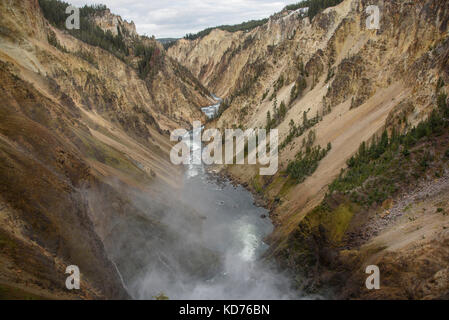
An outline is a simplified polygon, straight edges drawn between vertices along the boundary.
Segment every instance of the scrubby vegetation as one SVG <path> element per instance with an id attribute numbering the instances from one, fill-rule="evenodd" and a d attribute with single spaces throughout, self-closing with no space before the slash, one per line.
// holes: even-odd
<path id="1" fill-rule="evenodd" d="M 235 25 L 225 25 L 214 27 L 208 28 L 199 32 L 195 34 L 189 33 L 183 38 L 190 40 L 195 40 L 206 36 L 210 34 L 213 30 L 218 29 L 230 32 L 245 31 L 249 31 L 266 23 L 270 20 L 266 18 L 259 20 L 253 20 L 245 22 Z M 325 9 L 336 5 L 342 2 L 344 0 L 306 0 L 298 3 L 289 5 L 284 8 L 284 10 L 297 10 L 301 8 L 309 8 L 307 15 L 311 20 L 320 12 Z"/>
<path id="2" fill-rule="evenodd" d="M 449 108 L 446 94 L 441 94 L 438 99 L 438 108 L 432 112 L 429 118 L 410 130 L 406 133 L 400 134 L 394 129 L 390 134 L 385 130 L 380 139 L 374 138 L 368 145 L 366 142 L 362 143 L 357 154 L 347 161 L 348 169 L 342 172 L 338 178 L 329 186 L 329 193 L 337 192 L 349 196 L 352 201 L 359 204 L 370 206 L 375 203 L 379 204 L 397 193 L 406 181 L 411 182 L 425 175 L 430 167 L 434 167 L 436 176 L 440 175 L 437 164 L 439 158 L 434 146 L 436 138 L 447 133 L 449 126 Z"/>
<path id="3" fill-rule="evenodd" d="M 147 37 L 136 38 L 125 40 L 123 32 L 125 31 L 118 30 L 118 35 L 114 36 L 110 31 L 105 32 L 92 21 L 92 17 L 102 13 L 108 9 L 103 5 L 93 5 L 80 8 L 80 30 L 66 30 L 65 23 L 68 16 L 65 11 L 69 4 L 58 0 L 38 0 L 45 17 L 54 27 L 64 30 L 85 43 L 102 48 L 136 69 L 142 79 L 150 79 L 158 71 L 164 60 L 162 53 L 156 45 L 152 45 Z M 80 51 L 73 53 L 93 65 L 98 66 L 92 55 L 85 51 Z M 49 43 L 64 52 L 68 52 L 64 47 L 60 45 L 54 32 L 50 31 L 48 37 Z M 136 64 L 133 61 L 136 56 L 138 58 Z"/>
<path id="4" fill-rule="evenodd" d="M 276 98 L 273 104 L 273 117 L 271 117 L 271 114 L 269 110 L 267 113 L 266 129 L 269 130 L 277 127 L 284 119 L 288 111 L 285 103 L 282 101 L 279 107 L 279 109 L 277 105 L 277 100 Z"/>
<path id="5" fill-rule="evenodd" d="M 281 150 L 287 146 L 294 138 L 300 137 L 309 129 L 313 127 L 317 124 L 322 120 L 322 117 L 317 114 L 314 118 L 310 119 L 308 119 L 306 110 L 305 112 L 304 110 L 303 117 L 303 121 L 302 125 L 300 124 L 296 125 L 294 121 L 292 119 L 289 124 L 290 128 L 288 136 L 286 138 L 280 146 Z"/>
<path id="6" fill-rule="evenodd" d="M 308 13 L 307 13 L 309 18 L 312 19 L 319 13 L 325 9 L 329 7 L 331 7 L 337 5 L 343 1 L 344 0 L 306 0 L 298 3 L 289 5 L 284 8 L 284 10 L 299 10 L 297 9 L 308 7 L 309 9 Z"/>
<path id="7" fill-rule="evenodd" d="M 244 31 L 249 31 L 268 22 L 268 18 L 264 19 L 258 20 L 253 20 L 241 23 L 242 24 L 232 25 L 225 25 L 214 27 L 208 28 L 199 32 L 195 34 L 190 34 L 192 33 L 187 34 L 184 38 L 190 40 L 197 40 L 195 39 L 201 38 L 210 34 L 213 30 L 218 29 L 225 31 L 231 32 Z"/>
<path id="8" fill-rule="evenodd" d="M 354 231 L 353 227 L 354 216 L 366 214 L 367 210 L 380 208 L 385 201 L 397 195 L 400 190 L 408 191 L 410 187 L 414 188 L 420 179 L 426 176 L 430 179 L 438 178 L 447 167 L 449 150 L 446 152 L 449 141 L 449 107 L 446 94 L 440 93 L 438 99 L 438 108 L 433 111 L 427 119 L 415 127 L 401 133 L 397 130 L 384 131 L 380 138 L 375 138 L 369 143 L 362 143 L 357 154 L 348 160 L 348 168 L 341 173 L 334 181 L 329 188 L 329 192 L 321 203 L 307 214 L 289 238 L 287 247 L 280 255 L 281 261 L 293 268 L 300 268 L 301 272 L 305 278 L 311 278 L 320 272 L 319 268 L 324 267 L 328 270 L 335 270 L 342 267 L 335 263 L 336 248 L 343 248 L 352 244 Z M 314 281 L 299 285 L 306 290 L 313 292 L 320 284 Z M 445 214 L 441 209 L 443 205 L 438 203 L 437 212 Z M 302 168 L 299 173 L 308 171 Z M 404 209 L 409 211 L 409 206 Z"/>
<path id="9" fill-rule="evenodd" d="M 223 101 L 221 103 L 217 113 L 216 118 L 218 118 L 230 107 L 230 103 L 229 99 L 223 99 Z"/>
<path id="10" fill-rule="evenodd" d="M 274 91 L 277 92 L 284 86 L 285 80 L 283 75 L 281 74 L 277 81 L 275 83 L 274 87 Z"/>
<path id="11" fill-rule="evenodd" d="M 290 95 L 290 104 L 292 104 L 296 99 L 302 95 L 304 90 L 307 88 L 307 84 L 306 80 L 303 76 L 299 76 L 295 83 L 295 84 L 292 89 Z"/>
<path id="12" fill-rule="evenodd" d="M 255 90 L 252 90 L 258 79 L 262 76 L 266 69 L 266 65 L 260 59 L 256 61 L 245 66 L 237 84 L 234 92 L 232 96 L 233 100 L 235 97 L 243 95 L 246 96 L 252 93 Z"/>
<path id="13" fill-rule="evenodd" d="M 240 96 L 245 96 L 254 95 L 257 89 L 254 87 L 257 85 L 258 79 L 262 76 L 266 69 L 266 65 L 260 59 L 252 63 L 247 64 L 244 68 L 234 88 L 234 92 L 221 102 L 217 115 L 213 118 L 218 118 L 230 107 L 234 100 Z M 241 120 L 248 115 L 249 111 L 249 107 L 243 107 L 240 111 L 240 116 Z M 241 50 L 240 46 L 237 50 Z"/>
<path id="14" fill-rule="evenodd" d="M 326 78 L 325 83 L 328 83 L 335 75 L 335 68 L 330 65 L 328 67 L 328 73 Z"/>
<path id="15" fill-rule="evenodd" d="M 154 47 L 149 46 L 145 46 L 142 44 L 136 45 L 135 55 L 141 57 L 140 61 L 138 64 L 138 71 L 141 78 L 144 78 L 149 75 L 152 71 L 155 72 L 156 70 L 155 65 L 158 61 L 158 57 L 160 56 L 160 50 Z"/>
<path id="16" fill-rule="evenodd" d="M 98 68 L 98 64 L 94 56 L 90 52 L 82 50 L 80 50 L 76 52 L 75 55 L 84 60 L 88 62 L 92 65 Z"/>
<path id="17" fill-rule="evenodd" d="M 163 46 L 165 50 L 167 50 L 174 45 L 175 45 L 178 39 L 176 38 L 161 38 L 156 40 L 161 43 Z"/>
<path id="18" fill-rule="evenodd" d="M 302 1 L 297 3 L 288 5 L 285 8 L 284 6 L 284 10 L 292 11 L 297 10 L 299 9 L 308 7 L 308 1 Z"/>
<path id="19" fill-rule="evenodd" d="M 88 6 L 86 5 L 80 9 L 80 30 L 66 30 L 72 35 L 82 41 L 92 45 L 97 46 L 112 53 L 117 57 L 123 60 L 129 53 L 128 48 L 124 41 L 121 32 L 115 37 L 111 32 L 105 32 L 97 26 L 91 21 L 91 17 L 104 11 L 108 8 L 103 5 L 94 5 Z M 66 13 L 66 9 L 69 5 L 68 3 L 57 0 L 39 0 L 39 4 L 46 19 L 54 26 L 60 29 L 65 29 L 65 23 L 68 16 Z"/>
<path id="20" fill-rule="evenodd" d="M 268 101 L 272 101 L 276 99 L 278 91 L 285 85 L 285 79 L 283 74 L 281 74 L 278 79 L 274 82 L 273 87 L 273 92 L 270 97 Z M 268 94 L 270 90 L 268 89 L 264 96 L 262 100 L 264 100 Z"/>
<path id="21" fill-rule="evenodd" d="M 437 83 L 436 92 L 438 93 L 445 85 L 444 80 L 440 77 Z"/>
<path id="22" fill-rule="evenodd" d="M 308 14 L 309 18 L 312 19 L 319 13 L 325 9 L 329 7 L 335 6 L 341 3 L 344 0 L 308 0 L 308 5 L 309 9 Z"/>
<path id="23" fill-rule="evenodd" d="M 52 31 L 50 31 L 47 36 L 48 43 L 58 49 L 63 52 L 68 52 L 66 48 L 60 44 L 57 38 L 55 33 Z"/>
<path id="24" fill-rule="evenodd" d="M 303 95 L 304 90 L 307 88 L 307 77 L 309 76 L 306 70 L 303 62 L 301 58 L 299 59 L 295 59 L 294 65 L 297 72 L 299 73 L 296 80 L 294 85 L 291 90 L 290 94 L 290 98 L 289 105 L 293 104 L 294 101 Z"/>
<path id="25" fill-rule="evenodd" d="M 295 179 L 298 183 L 302 183 L 306 178 L 314 173 L 318 167 L 319 162 L 328 154 L 332 147 L 330 143 L 328 145 L 326 149 L 324 149 L 320 146 L 312 147 L 315 140 L 315 132 L 310 130 L 307 142 L 305 139 L 303 144 L 305 148 L 305 153 L 301 150 L 296 156 L 296 160 L 288 164 L 287 172 L 291 178 Z"/>

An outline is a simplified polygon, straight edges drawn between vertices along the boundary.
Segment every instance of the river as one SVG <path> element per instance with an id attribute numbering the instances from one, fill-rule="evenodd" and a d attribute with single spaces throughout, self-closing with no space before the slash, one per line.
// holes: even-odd
<path id="1" fill-rule="evenodd" d="M 291 299 L 296 296 L 290 288 L 291 280 L 279 273 L 261 258 L 268 247 L 264 240 L 273 230 L 273 225 L 268 217 L 267 209 L 255 206 L 253 195 L 241 186 L 235 186 L 229 181 L 212 173 L 205 165 L 190 164 L 186 167 L 183 186 L 180 197 L 183 203 L 201 216 L 201 227 L 192 231 L 186 231 L 188 225 L 177 218 L 168 223 L 179 234 L 185 243 L 190 242 L 194 244 L 188 246 L 190 251 L 186 259 L 185 252 L 178 249 L 184 244 L 168 247 L 163 244 L 157 250 L 156 257 L 163 262 L 162 266 L 149 268 L 147 274 L 133 285 L 133 295 L 139 298 L 149 299 L 161 292 L 171 299 L 279 299 Z M 208 108 L 203 109 L 208 117 L 211 110 L 219 111 L 216 104 Z M 198 150 L 204 146 L 193 144 L 193 138 L 191 148 Z M 183 270 L 193 270 L 194 276 L 191 271 L 186 272 Z M 181 253 L 184 258 L 177 258 Z"/>

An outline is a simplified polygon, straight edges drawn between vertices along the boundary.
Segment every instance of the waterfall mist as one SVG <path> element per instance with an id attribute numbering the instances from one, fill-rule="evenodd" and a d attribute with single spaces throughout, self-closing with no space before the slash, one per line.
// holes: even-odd
<path id="1" fill-rule="evenodd" d="M 268 246 L 262 240 L 274 230 L 266 210 L 255 206 L 252 195 L 242 187 L 234 187 L 230 182 L 208 174 L 203 166 L 188 168 L 184 184 L 181 188 L 174 190 L 165 186 L 160 186 L 160 194 L 156 197 L 152 194 L 128 188 L 116 183 L 108 190 L 89 190 L 87 196 L 92 212 L 101 212 L 102 216 L 95 220 L 108 252 L 122 275 L 126 286 L 133 299 L 151 299 L 161 294 L 173 299 L 291 299 L 298 298 L 298 293 L 291 290 L 291 279 L 278 272 L 271 264 L 260 258 Z M 99 201 L 98 192 L 108 192 L 106 199 L 117 199 L 113 201 Z"/>

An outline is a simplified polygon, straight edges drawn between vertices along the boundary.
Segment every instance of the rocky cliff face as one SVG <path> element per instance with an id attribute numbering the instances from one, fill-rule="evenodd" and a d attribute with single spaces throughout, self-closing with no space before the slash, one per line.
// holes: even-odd
<path id="1" fill-rule="evenodd" d="M 111 31 L 112 35 L 116 36 L 121 33 L 126 36 L 133 37 L 138 37 L 138 36 L 134 22 L 128 22 L 124 20 L 119 16 L 111 13 L 110 9 L 106 9 L 106 10 L 97 15 L 95 15 L 93 19 L 96 25 L 98 25 L 102 30 L 107 31 Z"/>
<path id="2" fill-rule="evenodd" d="M 107 11 L 94 17 L 95 24 L 115 35 L 120 30 L 126 43 L 138 42 L 152 50 L 151 60 L 143 61 L 131 53 L 122 61 L 109 52 L 76 39 L 67 32 L 54 27 L 44 18 L 38 0 L 4 1 L 0 4 L 0 95 L 2 103 L 0 110 L 0 294 L 1 298 L 22 298 L 117 299 L 130 297 L 122 282 L 131 281 L 141 266 L 141 261 L 131 261 L 122 248 L 129 240 L 125 226 L 138 224 L 140 228 L 152 229 L 159 242 L 174 238 L 159 222 L 155 212 L 168 203 L 165 194 L 173 194 L 172 189 L 179 186 L 180 170 L 171 164 L 169 157 L 170 143 L 167 131 L 173 128 L 189 126 L 192 119 L 203 118 L 200 107 L 210 104 L 209 94 L 189 71 L 167 56 L 161 46 L 153 39 L 137 37 L 134 26 Z M 65 287 L 65 267 L 76 264 L 81 270 L 81 291 L 68 291 Z M 151 200 L 151 206 L 137 208 L 132 199 L 143 192 Z M 139 73 L 139 64 L 146 66 L 146 74 Z"/>
<path id="3" fill-rule="evenodd" d="M 271 239 L 273 255 L 287 259 L 289 265 L 297 270 L 306 269 L 307 259 L 298 258 L 321 247 L 341 248 L 341 244 L 310 244 L 311 239 L 297 228 L 306 228 L 303 222 L 324 199 L 329 185 L 347 165 L 346 161 L 356 152 L 363 141 L 368 142 L 385 129 L 406 131 L 423 119 L 435 108 L 440 88 L 444 91 L 449 79 L 448 61 L 449 47 L 448 29 L 449 7 L 447 1 L 382 1 L 346 0 L 339 5 L 325 10 L 310 20 L 292 12 L 285 11 L 271 17 L 268 23 L 250 31 L 233 33 L 217 30 L 204 37 L 193 41 L 181 40 L 169 49 L 169 54 L 187 67 L 213 92 L 225 98 L 226 111 L 212 125 L 222 128 L 236 127 L 249 128 L 267 127 L 267 112 L 271 115 L 270 127 L 280 129 L 280 172 L 273 177 L 259 177 L 257 168 L 233 166 L 226 168 L 228 174 L 268 200 L 277 227 Z M 324 147 L 329 143 L 332 148 L 318 164 L 317 168 L 300 183 L 291 179 L 286 168 L 307 145 Z M 416 253 L 407 246 L 394 246 L 390 241 L 382 247 L 372 234 L 367 234 L 364 249 L 350 253 L 361 256 L 360 268 L 369 261 L 380 261 L 391 251 L 409 263 Z M 346 222 L 352 221 L 354 230 L 369 220 L 370 212 L 383 209 L 361 209 L 365 213 L 353 220 L 342 211 L 333 211 L 335 220 L 318 222 L 314 227 L 334 229 L 335 225 L 343 225 L 343 234 L 348 231 Z M 430 293 L 423 294 L 410 289 L 414 284 L 403 278 L 402 291 L 389 288 L 385 297 L 432 297 Z M 367 6 L 376 4 L 380 10 L 380 28 L 372 31 L 366 28 Z M 435 274 L 445 271 L 448 265 L 437 264 L 434 269 L 421 273 L 424 282 L 438 276 L 442 287 L 447 288 L 449 283 Z M 398 261 L 392 261 L 390 257 L 392 277 L 399 277 Z M 406 271 L 415 275 L 425 269 L 423 263 Z M 402 228 L 406 221 L 398 222 L 387 224 L 391 228 Z M 349 271 L 363 279 L 365 270 Z M 436 238 L 428 231 L 424 245 Z M 341 199 L 334 202 L 334 210 L 345 202 Z M 302 234 L 297 241 L 288 241 L 297 234 Z M 434 216 L 435 221 L 445 223 L 441 216 Z M 317 231 L 312 237 L 321 238 Z M 392 196 L 394 201 L 402 201 Z M 435 259 L 444 259 L 443 255 Z"/>
<path id="4" fill-rule="evenodd" d="M 386 128 L 388 133 L 412 131 L 412 126 L 427 117 L 437 103 L 444 112 L 449 80 L 448 2 L 443 0 L 395 1 L 378 1 L 381 17 L 379 30 L 366 30 L 366 7 L 374 3 L 363 0 L 348 0 L 315 16 L 312 21 L 297 12 L 284 11 L 271 17 L 268 23 L 246 32 L 231 33 L 219 30 L 194 41 L 180 40 L 166 52 L 155 40 L 137 36 L 134 26 L 107 11 L 93 15 L 92 21 L 103 30 L 122 37 L 126 48 L 120 55 L 88 44 L 47 22 L 37 0 L 3 1 L 0 6 L 0 156 L 0 296 L 7 298 L 129 298 L 125 285 L 134 282 L 150 259 L 156 261 L 167 243 L 183 242 L 183 238 L 161 222 L 163 211 L 181 209 L 188 234 L 190 225 L 198 226 L 201 218 L 172 197 L 180 183 L 179 171 L 170 164 L 167 130 L 181 126 L 188 127 L 193 119 L 205 118 L 198 107 L 210 104 L 209 90 L 225 99 L 222 116 L 210 124 L 220 128 L 239 127 L 266 127 L 280 129 L 280 171 L 273 177 L 259 177 L 258 168 L 231 166 L 226 168 L 229 175 L 266 199 L 276 225 L 269 254 L 277 258 L 282 265 L 308 278 L 297 285 L 311 291 L 323 285 L 332 285 L 340 298 L 444 298 L 449 285 L 447 269 L 448 173 L 447 129 L 437 133 L 431 125 L 411 137 L 412 146 L 391 154 L 383 154 L 370 165 L 371 175 L 365 184 L 344 192 L 331 190 L 329 186 L 351 162 L 347 160 L 364 150 L 362 142 L 383 140 L 371 140 Z M 311 173 L 293 179 L 288 168 L 310 149 L 329 146 Z M 365 266 L 375 264 L 381 268 L 384 291 L 365 291 Z M 65 268 L 69 265 L 79 265 L 82 276 L 81 290 L 76 292 L 65 290 Z M 358 204 L 358 197 L 368 195 L 382 201 L 364 205 Z M 194 259 L 202 260 L 214 258 L 205 251 Z M 375 176 L 379 163 L 387 175 Z M 198 250 L 186 250 L 186 260 Z M 140 249 L 151 254 L 135 255 Z M 167 208 L 167 203 L 176 203 L 176 208 Z M 194 276 L 197 270 L 186 270 Z"/>

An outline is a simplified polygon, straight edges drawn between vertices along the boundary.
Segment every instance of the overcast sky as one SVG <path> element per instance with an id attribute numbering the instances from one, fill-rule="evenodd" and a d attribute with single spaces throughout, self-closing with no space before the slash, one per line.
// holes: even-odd
<path id="1" fill-rule="evenodd" d="M 235 24 L 254 19 L 259 19 L 268 17 L 272 14 L 280 10 L 287 4 L 299 2 L 299 0 L 64 0 L 77 6 L 99 3 L 107 5 L 113 13 L 119 14 L 123 18 L 128 21 L 133 20 L 136 24 L 137 30 L 139 34 L 151 36 L 154 35 L 158 38 L 173 37 L 179 38 L 188 33 L 194 33 L 209 27 L 227 24 Z"/>

